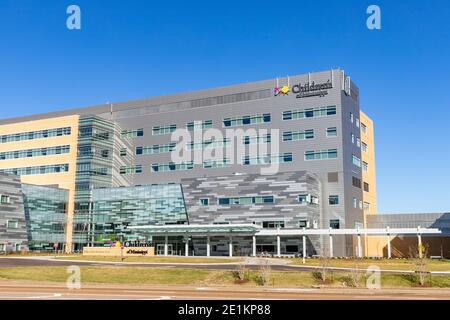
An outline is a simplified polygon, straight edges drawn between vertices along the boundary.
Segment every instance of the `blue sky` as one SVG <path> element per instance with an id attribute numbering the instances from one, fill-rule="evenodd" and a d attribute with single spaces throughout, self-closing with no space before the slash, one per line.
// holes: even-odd
<path id="1" fill-rule="evenodd" d="M 446 0 L 422 1 L 366 1 L 362 0 L 280 1 L 222 1 L 74 0 L 70 1 L 0 0 L 0 118 L 5 118 L 92 105 L 109 101 L 119 101 L 226 85 L 342 67 L 361 88 L 361 107 L 375 120 L 378 202 L 380 212 L 423 212 L 450 211 L 450 129 L 450 61 L 450 2 Z M 80 5 L 82 12 L 82 31 L 69 31 L 66 27 L 66 8 L 71 4 Z M 379 5 L 382 12 L 382 29 L 374 32 L 366 28 L 366 8 L 371 4 Z"/>

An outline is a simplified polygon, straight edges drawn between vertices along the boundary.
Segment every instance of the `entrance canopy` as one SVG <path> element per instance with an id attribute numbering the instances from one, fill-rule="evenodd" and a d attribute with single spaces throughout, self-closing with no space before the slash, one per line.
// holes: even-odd
<path id="1" fill-rule="evenodd" d="M 179 225 L 149 226 L 130 226 L 127 228 L 154 235 L 169 235 L 173 236 L 188 235 L 199 235 L 203 236 L 208 235 L 212 236 L 217 235 L 228 236 L 232 235 L 249 236 L 255 235 L 260 231 L 261 227 L 253 224 L 213 224 L 205 225 Z"/>

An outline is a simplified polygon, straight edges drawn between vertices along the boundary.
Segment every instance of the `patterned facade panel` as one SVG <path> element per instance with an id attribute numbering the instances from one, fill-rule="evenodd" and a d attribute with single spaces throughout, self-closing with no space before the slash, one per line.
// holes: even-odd
<path id="1" fill-rule="evenodd" d="M 0 194 L 1 198 L 0 207 L 0 251 L 19 251 L 27 248 L 28 244 L 26 223 L 24 211 L 23 196 L 22 198 L 20 178 L 17 176 L 5 174 L 0 174 Z"/>

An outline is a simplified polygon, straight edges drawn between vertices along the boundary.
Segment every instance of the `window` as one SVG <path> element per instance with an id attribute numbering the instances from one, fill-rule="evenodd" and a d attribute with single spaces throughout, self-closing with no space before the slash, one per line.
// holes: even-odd
<path id="1" fill-rule="evenodd" d="M 1 252 L 5 252 L 6 250 L 6 245 L 2 243 L 0 243 L 0 250 Z"/>
<path id="2" fill-rule="evenodd" d="M 66 154 L 70 152 L 70 145 L 65 145 L 63 146 L 50 147 L 22 150 L 15 151 L 9 152 L 0 152 L 0 160 L 5 160 L 22 158 L 26 158 L 46 156 L 51 155 Z"/>
<path id="3" fill-rule="evenodd" d="M 299 252 L 298 247 L 298 245 L 286 245 L 286 252 L 289 253 L 295 253 Z"/>
<path id="4" fill-rule="evenodd" d="M 209 198 L 201 198 L 200 201 L 200 205 L 204 206 L 208 206 L 209 204 Z"/>
<path id="5" fill-rule="evenodd" d="M 266 123 L 271 122 L 271 117 L 270 113 L 266 113 L 268 114 L 261 114 L 244 116 L 240 117 L 228 118 L 223 119 L 223 127 L 230 127 L 246 125 L 255 124 Z"/>
<path id="6" fill-rule="evenodd" d="M 361 144 L 361 149 L 363 152 L 367 152 L 368 148 L 367 144 L 363 142 Z"/>
<path id="7" fill-rule="evenodd" d="M 264 229 L 265 228 L 270 229 L 284 228 L 285 226 L 285 222 L 283 221 L 263 221 L 262 225 Z"/>
<path id="8" fill-rule="evenodd" d="M 32 167 L 18 168 L 4 169 L 0 170 L 0 173 L 7 173 L 21 176 L 24 175 L 31 175 L 46 174 L 55 173 L 68 172 L 69 168 L 69 164 L 60 164 L 56 165 L 36 166 Z"/>
<path id="9" fill-rule="evenodd" d="M 6 195 L 1 195 L 0 199 L 0 203 L 3 204 L 9 204 L 10 202 L 10 196 Z"/>
<path id="10" fill-rule="evenodd" d="M 263 134 L 265 135 L 258 136 L 254 136 L 252 137 L 248 136 L 244 136 L 243 139 L 243 144 L 247 145 L 251 144 L 270 143 L 271 141 L 271 134 Z"/>
<path id="11" fill-rule="evenodd" d="M 362 121 L 361 124 L 361 131 L 364 133 L 368 132 L 367 131 L 367 127 Z"/>
<path id="12" fill-rule="evenodd" d="M 327 116 L 336 115 L 336 106 L 329 106 L 325 107 L 311 108 L 286 111 L 283 112 L 282 117 L 283 120 L 294 120 L 306 118 L 322 117 Z"/>
<path id="13" fill-rule="evenodd" d="M 136 147 L 136 155 L 156 154 L 167 153 L 171 152 L 175 149 L 176 143 L 172 143 L 170 144 L 156 145 L 140 147 Z"/>
<path id="14" fill-rule="evenodd" d="M 356 138 L 356 144 L 359 149 L 361 145 L 361 141 L 360 138 Z"/>
<path id="15" fill-rule="evenodd" d="M 364 172 L 368 172 L 368 163 L 363 161 L 362 166 Z"/>
<path id="16" fill-rule="evenodd" d="M 353 123 L 354 122 L 354 118 L 353 113 L 350 113 L 350 122 Z"/>
<path id="17" fill-rule="evenodd" d="M 144 136 L 144 132 L 143 128 L 139 128 L 141 129 L 122 130 L 121 135 L 124 138 L 131 138 L 140 137 Z"/>
<path id="18" fill-rule="evenodd" d="M 212 128 L 212 120 L 205 120 L 203 121 L 196 121 L 190 122 L 186 124 L 186 129 L 189 131 L 200 130 Z"/>
<path id="19" fill-rule="evenodd" d="M 156 126 L 152 128 L 152 135 L 161 135 L 170 134 L 177 130 L 177 126 L 174 124 L 171 125 L 157 126 Z"/>
<path id="20" fill-rule="evenodd" d="M 219 159 L 205 160 L 203 163 L 203 168 L 208 169 L 223 168 L 228 167 L 231 163 L 230 159 L 228 158 L 222 158 L 224 159 Z"/>
<path id="21" fill-rule="evenodd" d="M 355 198 L 353 198 L 353 208 L 355 208 L 356 209 L 358 204 L 358 200 Z"/>
<path id="22" fill-rule="evenodd" d="M 15 251 L 17 252 L 21 250 L 21 244 L 15 244 Z"/>
<path id="23" fill-rule="evenodd" d="M 120 151 L 120 156 L 126 156 L 127 154 L 127 149 L 126 148 L 122 148 Z"/>
<path id="24" fill-rule="evenodd" d="M 306 194 L 300 194 L 298 197 L 298 202 L 303 205 L 308 204 L 319 204 L 319 200 L 317 196 Z"/>
<path id="25" fill-rule="evenodd" d="M 272 196 L 252 196 L 254 197 L 248 196 L 250 197 L 242 197 L 222 198 L 218 198 L 218 204 L 221 205 L 244 205 L 257 204 L 274 203 L 274 197 Z"/>
<path id="26" fill-rule="evenodd" d="M 142 173 L 142 165 L 136 165 L 134 166 L 124 166 L 120 167 L 120 171 L 119 169 L 120 174 L 138 174 Z"/>
<path id="27" fill-rule="evenodd" d="M 359 203 L 359 209 L 362 210 L 363 210 L 363 201 L 360 200 Z"/>
<path id="28" fill-rule="evenodd" d="M 352 177 L 352 184 L 354 187 L 361 188 L 361 181 L 360 179 L 353 176 Z"/>
<path id="29" fill-rule="evenodd" d="M 186 147 L 187 150 L 200 150 L 208 148 L 214 148 L 226 146 L 230 143 L 230 139 L 228 138 L 224 138 L 220 140 L 209 139 L 211 140 L 203 140 L 202 142 L 198 142 L 194 143 L 193 141 L 187 142 Z"/>
<path id="30" fill-rule="evenodd" d="M 20 141 L 46 138 L 63 136 L 71 134 L 71 127 L 65 127 L 63 128 L 51 129 L 45 130 L 26 132 L 18 133 L 14 134 L 0 135 L 0 143 L 4 143 Z"/>
<path id="31" fill-rule="evenodd" d="M 330 220 L 330 221 L 329 225 L 331 229 L 339 229 L 340 227 L 340 223 L 339 219 L 334 219 Z"/>
<path id="32" fill-rule="evenodd" d="M 360 168 L 361 166 L 361 162 L 360 158 L 354 155 L 352 155 L 352 163 L 356 166 Z"/>
<path id="33" fill-rule="evenodd" d="M 244 156 L 242 160 L 242 165 L 261 165 L 273 163 L 288 163 L 293 161 L 293 158 L 292 153 L 283 153 L 285 154 L 277 155 L 264 155 L 250 158 L 249 156 Z"/>
<path id="34" fill-rule="evenodd" d="M 299 220 L 299 228 L 309 228 L 309 221 L 307 220 Z"/>
<path id="35" fill-rule="evenodd" d="M 326 136 L 329 137 L 336 137 L 337 135 L 337 128 L 335 127 L 329 127 L 331 128 L 327 128 Z"/>
<path id="36" fill-rule="evenodd" d="M 363 184 L 363 189 L 365 192 L 369 192 L 369 184 L 365 182 Z"/>
<path id="37" fill-rule="evenodd" d="M 330 195 L 329 198 L 329 205 L 338 205 L 339 203 L 339 196 L 337 195 Z"/>
<path id="38" fill-rule="evenodd" d="M 353 145 L 355 141 L 355 137 L 353 133 L 351 133 L 351 142 Z"/>
<path id="39" fill-rule="evenodd" d="M 191 170 L 195 167 L 192 161 L 188 161 L 190 162 L 176 163 L 172 162 L 164 164 L 157 164 L 159 163 L 152 164 L 151 168 L 152 172 L 156 173 L 157 172 L 177 171 L 184 170 Z"/>
<path id="40" fill-rule="evenodd" d="M 357 125 L 355 126 L 359 128 L 360 126 L 360 122 L 359 118 L 356 118 L 355 124 Z"/>
<path id="41" fill-rule="evenodd" d="M 308 139 L 313 139 L 314 137 L 314 130 L 305 130 L 305 131 L 283 132 L 283 136 L 282 137 L 283 141 L 296 141 Z"/>
<path id="42" fill-rule="evenodd" d="M 18 227 L 18 221 L 16 220 L 8 220 L 7 223 L 7 228 L 10 229 L 17 229 Z"/>
<path id="43" fill-rule="evenodd" d="M 369 211 L 370 209 L 370 203 L 366 202 L 364 202 L 363 207 L 364 211 Z"/>
<path id="44" fill-rule="evenodd" d="M 318 160 L 322 160 L 333 159 L 337 158 L 337 149 L 327 149 L 329 150 L 313 151 L 306 151 L 304 155 L 305 157 L 305 161 Z"/>

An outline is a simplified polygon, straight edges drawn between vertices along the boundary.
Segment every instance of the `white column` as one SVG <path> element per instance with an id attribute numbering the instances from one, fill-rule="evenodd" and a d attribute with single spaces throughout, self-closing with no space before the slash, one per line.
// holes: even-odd
<path id="1" fill-rule="evenodd" d="M 186 237 L 185 242 L 185 256 L 188 257 L 189 255 L 189 237 Z"/>
<path id="2" fill-rule="evenodd" d="M 333 237 L 331 233 L 331 227 L 329 230 L 330 234 L 329 235 L 329 257 L 332 258 L 333 256 Z"/>
<path id="3" fill-rule="evenodd" d="M 302 261 L 304 265 L 306 262 L 305 260 L 307 252 L 306 254 L 306 237 L 304 234 L 302 238 L 303 242 L 303 250 L 302 259 L 303 257 Z"/>
<path id="4" fill-rule="evenodd" d="M 256 236 L 253 236 L 252 251 L 252 256 L 255 257 L 256 255 Z"/>
<path id="5" fill-rule="evenodd" d="M 277 256 L 280 257 L 281 257 L 281 244 L 280 237 L 281 236 L 277 235 Z"/>
<path id="6" fill-rule="evenodd" d="M 391 259 L 392 256 L 391 251 L 391 239 L 389 231 L 389 226 L 386 228 L 387 232 L 387 245 L 388 255 L 388 259 Z"/>
<path id="7" fill-rule="evenodd" d="M 165 236 L 164 251 L 164 256 L 168 256 L 168 236 Z"/>
<path id="8" fill-rule="evenodd" d="M 418 237 L 418 244 L 419 254 L 419 258 L 422 258 L 422 245 L 421 230 L 420 232 L 421 227 L 419 225 L 417 229 L 418 231 L 417 235 Z"/>
<path id="9" fill-rule="evenodd" d="M 233 241 L 231 235 L 229 238 L 229 256 L 232 257 L 233 255 Z"/>
<path id="10" fill-rule="evenodd" d="M 210 257 L 210 238 L 211 237 L 207 236 L 207 244 L 206 251 L 207 251 L 206 253 L 207 257 Z"/>
<path id="11" fill-rule="evenodd" d="M 362 258 L 362 247 L 361 236 L 362 235 L 358 234 L 358 258 Z"/>

